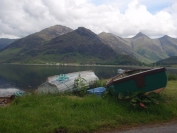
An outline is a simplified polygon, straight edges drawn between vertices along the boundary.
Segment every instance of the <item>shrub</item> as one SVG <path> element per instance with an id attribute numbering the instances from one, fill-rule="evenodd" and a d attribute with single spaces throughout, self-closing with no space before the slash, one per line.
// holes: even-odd
<path id="1" fill-rule="evenodd" d="M 147 105 L 156 104 L 158 104 L 157 97 L 160 95 L 154 92 L 151 92 L 146 94 L 145 92 L 132 92 L 131 94 L 130 92 L 128 96 L 124 96 L 120 93 L 118 96 L 118 99 L 128 100 L 132 106 L 133 105 L 134 107 L 138 107 L 147 108 Z"/>

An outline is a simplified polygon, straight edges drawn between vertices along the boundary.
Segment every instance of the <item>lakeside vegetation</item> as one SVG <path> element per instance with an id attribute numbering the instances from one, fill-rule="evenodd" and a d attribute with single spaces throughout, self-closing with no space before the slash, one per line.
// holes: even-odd
<path id="1" fill-rule="evenodd" d="M 164 122 L 172 120 L 177 120 L 177 90 L 176 88 L 177 84 L 177 80 L 173 78 L 168 78 L 169 80 L 167 86 L 165 90 L 161 92 L 158 98 L 159 104 L 154 104 L 150 105 L 147 109 L 139 108 L 133 108 L 130 103 L 121 100 L 119 101 L 107 94 L 102 97 L 98 97 L 93 95 L 86 95 L 82 97 L 70 94 L 43 95 L 29 94 L 25 95 L 22 97 L 16 97 L 13 102 L 6 106 L 0 108 L 0 119 L 1 117 L 0 126 L 1 124 L 0 132 L 6 133 L 7 132 L 16 133 L 23 132 L 30 133 L 35 132 L 42 133 L 65 132 L 88 132 L 106 130 L 117 128 L 118 129 L 129 126 L 135 126 L 145 124 L 153 123 Z M 105 80 L 97 84 L 102 84 L 104 87 Z M 167 76 L 170 77 L 170 75 Z"/>

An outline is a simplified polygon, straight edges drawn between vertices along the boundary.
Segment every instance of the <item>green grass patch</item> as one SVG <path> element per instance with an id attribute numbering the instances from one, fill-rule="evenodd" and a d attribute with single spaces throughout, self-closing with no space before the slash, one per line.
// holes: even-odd
<path id="1" fill-rule="evenodd" d="M 21 133 L 19 132 L 32 133 L 36 132 L 39 133 L 51 133 L 59 131 L 68 132 L 90 132 L 104 129 L 104 130 L 112 128 L 118 128 L 122 126 L 127 126 L 168 121 L 173 119 L 177 119 L 177 81 L 169 81 L 167 86 L 165 90 L 160 93 L 159 100 L 159 104 L 150 106 L 146 109 L 138 108 L 133 108 L 130 103 L 121 100 L 119 101 L 112 97 L 108 95 L 105 97 L 99 97 L 92 95 L 87 95 L 83 97 L 78 97 L 78 96 L 62 94 L 52 95 L 41 95 L 29 94 L 22 97 L 16 97 L 14 101 L 9 105 L 5 107 L 0 107 L 0 126 L 1 124 L 0 132 L 5 133 Z M 94 84 L 100 84 L 99 82 Z"/>
<path id="2" fill-rule="evenodd" d="M 11 58 L 17 55 L 19 51 L 20 53 L 21 49 L 22 48 L 18 48 L 14 49 L 16 48 L 10 48 L 12 49 L 7 49 L 2 52 L 0 52 L 0 61 L 3 61 Z"/>
<path id="3" fill-rule="evenodd" d="M 167 73 L 168 80 L 177 80 L 177 75 L 175 74 L 171 74 Z"/>

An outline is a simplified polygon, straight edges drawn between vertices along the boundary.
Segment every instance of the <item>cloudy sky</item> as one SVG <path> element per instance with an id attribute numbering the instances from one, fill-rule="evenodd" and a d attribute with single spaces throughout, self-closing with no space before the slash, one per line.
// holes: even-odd
<path id="1" fill-rule="evenodd" d="M 152 38 L 160 37 L 166 35 L 177 38 L 177 0 L 0 0 L 0 38 L 20 38 L 41 30 L 48 27 L 59 24 L 75 29 L 82 26 L 87 28 L 91 30 L 97 34 L 101 32 L 108 32 L 123 37 L 131 37 L 138 33 L 138 32 L 142 32 Z"/>

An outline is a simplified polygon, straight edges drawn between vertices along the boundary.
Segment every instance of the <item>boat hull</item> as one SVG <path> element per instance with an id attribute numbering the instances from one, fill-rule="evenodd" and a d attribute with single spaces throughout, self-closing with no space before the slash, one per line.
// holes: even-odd
<path id="1" fill-rule="evenodd" d="M 48 93 L 52 94 L 64 92 L 71 92 L 75 90 L 74 85 L 75 79 L 77 79 L 80 74 L 80 77 L 84 79 L 85 83 L 84 82 L 85 86 L 90 86 L 88 85 L 94 81 L 99 80 L 98 78 L 93 71 L 79 71 L 81 72 L 76 72 L 65 74 L 65 77 L 67 78 L 59 78 L 62 76 L 58 75 L 48 77 L 46 82 L 40 85 L 37 90 L 37 93 L 43 93 L 48 94 Z"/>
<path id="2" fill-rule="evenodd" d="M 108 88 L 113 95 L 118 96 L 119 94 L 120 93 L 127 96 L 128 92 L 150 92 L 154 91 L 154 92 L 158 93 L 164 89 L 167 83 L 167 77 L 165 68 L 156 68 L 158 69 L 153 69 L 144 71 L 139 73 L 124 77 L 117 80 L 112 80 L 112 82 L 109 82 L 108 87 Z"/>

